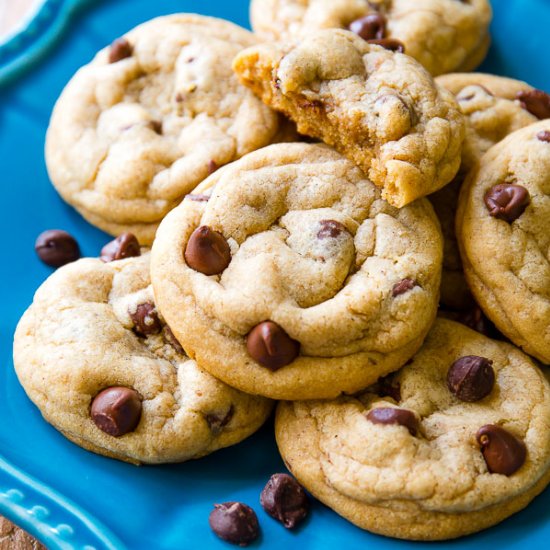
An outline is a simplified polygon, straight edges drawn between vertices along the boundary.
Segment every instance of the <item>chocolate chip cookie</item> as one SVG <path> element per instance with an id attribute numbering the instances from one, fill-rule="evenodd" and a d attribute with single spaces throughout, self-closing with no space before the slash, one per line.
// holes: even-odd
<path id="1" fill-rule="evenodd" d="M 440 319 L 434 326 L 419 353 L 390 380 L 386 380 L 359 395 L 339 398 L 333 401 L 283 402 L 279 404 L 276 419 L 276 433 L 279 449 L 289 469 L 314 496 L 359 527 L 388 536 L 417 540 L 438 540 L 458 537 L 492 526 L 525 507 L 550 482 L 550 440 L 548 436 L 548 423 L 550 416 L 550 386 L 542 373 L 527 356 L 511 345 L 491 340 L 457 323 Z M 393 392 L 381 391 L 392 386 Z"/>
<path id="2" fill-rule="evenodd" d="M 68 438 L 88 450 L 132 463 L 155 463 L 176 462 L 199 457 L 241 441 L 261 426 L 271 410 L 271 403 L 265 399 L 244 394 L 225 385 L 200 368 L 187 356 L 157 310 L 149 278 L 149 252 L 140 256 L 109 262 L 89 257 L 58 269 L 37 291 L 34 301 L 19 323 L 14 340 L 14 364 L 21 384 L 47 420 Z"/>
<path id="3" fill-rule="evenodd" d="M 464 183 L 460 195 L 457 216 L 457 235 L 466 278 L 475 297 L 484 311 L 500 331 L 517 345 L 544 363 L 550 363 L 550 267 L 549 263 L 550 233 L 548 222 L 550 211 L 550 190 L 548 184 L 550 169 L 550 119 L 536 123 L 515 132 L 490 149 Z"/>
<path id="4" fill-rule="evenodd" d="M 456 71 L 469 71 L 475 69 L 484 59 L 490 43 L 488 27 L 493 14 L 488 0 L 368 0 L 253 0 L 251 6 L 251 20 L 255 32 L 265 40 L 293 39 L 319 29 L 334 28 L 350 29 L 367 41 L 380 41 L 389 47 L 400 48 L 420 62 L 434 75 Z"/>
<path id="5" fill-rule="evenodd" d="M 537 121 L 536 110 L 532 106 L 534 101 L 539 107 L 539 114 L 547 101 L 550 107 L 550 97 L 521 81 L 482 73 L 456 73 L 437 77 L 436 82 L 454 94 L 466 119 L 466 131 L 459 174 L 452 183 L 432 195 L 430 199 L 440 220 L 445 241 L 441 296 L 441 303 L 454 309 L 463 309 L 471 307 L 473 302 L 470 291 L 465 280 L 455 233 L 455 218 L 459 192 L 463 181 L 469 171 L 476 165 L 487 150 L 513 132 Z M 549 109 L 546 116 L 550 116 Z"/>
<path id="6" fill-rule="evenodd" d="M 151 244 L 159 222 L 184 196 L 213 171 L 247 153 L 270 143 L 277 130 L 277 116 L 240 84 L 231 69 L 232 59 L 239 51 L 258 42 L 251 33 L 229 22 L 195 15 L 174 15 L 155 19 L 136 28 L 97 54 L 93 61 L 78 71 L 63 92 L 54 109 L 47 136 L 46 155 L 48 170 L 53 183 L 64 199 L 73 206 L 91 223 L 114 235 L 127 231 L 134 233 L 142 244 Z"/>
<path id="7" fill-rule="evenodd" d="M 321 139 L 355 162 L 382 191 L 382 195 L 392 206 L 401 207 L 440 188 L 451 181 L 459 167 L 464 128 L 463 117 L 451 93 L 436 85 L 427 71 L 411 57 L 366 42 L 352 32 L 331 29 L 314 32 L 299 42 L 264 44 L 247 49 L 235 58 L 234 68 L 245 85 L 249 87 L 270 106 L 284 113 L 296 122 L 300 133 Z"/>
<path id="8" fill-rule="evenodd" d="M 433 210 L 425 199 L 398 210 L 386 204 L 375 187 L 355 165 L 327 146 L 298 143 L 273 145 L 253 153 L 213 174 L 163 220 L 152 250 L 152 279 L 159 308 L 184 347 L 200 366 L 227 383 L 249 393 L 284 399 L 332 397 L 364 388 L 386 373 L 396 369 L 415 353 L 433 322 L 438 299 L 443 242 Z"/>

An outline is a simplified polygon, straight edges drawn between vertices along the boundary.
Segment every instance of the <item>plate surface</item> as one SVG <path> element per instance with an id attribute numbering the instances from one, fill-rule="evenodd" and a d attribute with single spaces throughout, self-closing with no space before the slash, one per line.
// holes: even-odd
<path id="1" fill-rule="evenodd" d="M 78 237 L 84 255 L 95 256 L 109 237 L 87 224 L 58 197 L 48 181 L 43 158 L 44 135 L 53 103 L 72 74 L 99 49 L 130 28 L 154 16 L 185 11 L 217 16 L 247 26 L 248 0 L 219 1 L 181 0 L 126 0 L 86 1 L 87 6 L 74 18 L 75 0 L 52 0 L 60 19 L 53 18 L 41 41 L 31 40 L 25 66 L 34 65 L 22 76 L 8 84 L 0 71 L 0 177 L 4 207 L 0 220 L 3 237 L 0 279 L 3 291 L 0 330 L 0 513 L 17 522 L 52 548 L 155 550 L 198 548 L 231 548 L 211 534 L 207 519 L 213 503 L 241 499 L 256 509 L 262 528 L 262 537 L 253 546 L 267 549 L 296 548 L 303 550 L 323 548 L 369 549 L 444 548 L 477 549 L 491 544 L 501 549 L 546 548 L 550 539 L 550 489 L 524 511 L 497 527 L 454 543 L 414 544 L 383 538 L 361 531 L 316 502 L 309 520 L 296 532 L 290 533 L 264 513 L 258 502 L 260 490 L 272 473 L 285 470 L 273 440 L 271 424 L 242 444 L 197 461 L 171 466 L 138 468 L 88 453 L 67 441 L 44 421 L 17 383 L 11 358 L 12 336 L 18 319 L 30 302 L 34 291 L 51 271 L 36 259 L 33 246 L 37 234 L 46 228 L 63 228 Z M 524 79 L 536 86 L 550 90 L 550 59 L 547 52 L 547 30 L 550 25 L 550 3 L 545 0 L 492 0 L 496 12 L 493 26 L 494 42 L 484 70 Z M 74 19 L 48 51 L 44 51 L 72 13 Z M 25 43 L 20 41 L 18 55 L 25 55 Z M 60 9 L 63 2 L 71 9 Z"/>

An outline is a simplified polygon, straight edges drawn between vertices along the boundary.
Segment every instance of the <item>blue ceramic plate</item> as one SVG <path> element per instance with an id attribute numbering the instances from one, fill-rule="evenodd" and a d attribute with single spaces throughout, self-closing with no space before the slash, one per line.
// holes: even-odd
<path id="1" fill-rule="evenodd" d="M 2 244 L 0 344 L 0 511 L 54 549 L 112 549 L 146 550 L 230 548 L 211 533 L 207 520 L 214 501 L 241 500 L 257 509 L 263 534 L 252 548 L 335 548 L 384 550 L 414 548 L 445 548 L 476 549 L 490 545 L 503 549 L 548 548 L 550 537 L 550 490 L 540 497 L 526 510 L 497 527 L 460 541 L 440 544 L 414 544 L 377 537 L 357 529 L 320 504 L 315 504 L 309 520 L 296 532 L 290 533 L 264 513 L 258 502 L 260 491 L 271 473 L 285 470 L 274 443 L 271 424 L 242 444 L 194 462 L 171 466 L 138 468 L 88 453 L 72 444 L 45 423 L 17 383 L 11 359 L 12 336 L 18 319 L 30 302 L 34 291 L 51 272 L 36 259 L 32 245 L 37 234 L 47 228 L 63 228 L 77 236 L 85 255 L 95 256 L 109 237 L 90 226 L 60 200 L 48 181 L 43 159 L 44 133 L 55 100 L 73 73 L 99 49 L 135 25 L 153 17 L 174 12 L 195 12 L 229 19 L 247 26 L 248 1 L 152 0 L 85 1 L 79 0 L 45 0 L 43 10 L 22 34 L 0 48 L 0 179 L 4 209 L 0 217 Z M 550 90 L 550 61 L 546 39 L 550 24 L 550 3 L 546 0 L 493 0 L 496 13 L 493 29 L 494 45 L 483 69 L 529 81 L 535 86 Z"/>

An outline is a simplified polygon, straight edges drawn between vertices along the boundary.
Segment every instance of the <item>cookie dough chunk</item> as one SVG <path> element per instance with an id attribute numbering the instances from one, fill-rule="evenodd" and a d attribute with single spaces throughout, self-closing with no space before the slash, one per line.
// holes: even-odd
<path id="1" fill-rule="evenodd" d="M 550 230 L 548 223 L 550 212 L 550 192 L 548 181 L 550 170 L 550 119 L 533 124 L 512 134 L 489 150 L 465 182 L 461 191 L 457 216 L 457 234 L 466 277 L 474 296 L 488 316 L 502 333 L 528 353 L 545 363 L 550 363 Z"/>
<path id="2" fill-rule="evenodd" d="M 156 307 L 149 276 L 149 255 L 147 251 L 139 257 L 105 263 L 98 259 L 83 259 L 59 269 L 37 291 L 33 303 L 19 322 L 14 341 L 14 364 L 21 384 L 47 420 L 73 442 L 94 452 L 133 463 L 156 463 L 177 462 L 199 457 L 241 441 L 261 426 L 271 410 L 271 402 L 262 398 L 246 395 L 219 382 L 186 356 Z"/>
<path id="3" fill-rule="evenodd" d="M 324 30 L 310 35 L 296 44 L 265 44 L 247 49 L 236 57 L 234 67 L 242 81 L 270 106 L 285 113 L 297 123 L 299 132 L 317 138 L 334 147 L 361 167 L 373 182 L 383 189 L 383 196 L 392 206 L 401 207 L 440 188 L 451 181 L 459 167 L 464 128 L 463 118 L 452 95 L 436 85 L 430 75 L 412 58 L 366 42 L 353 33 L 340 30 Z"/>
<path id="4" fill-rule="evenodd" d="M 277 116 L 240 85 L 231 68 L 232 59 L 241 50 L 258 42 L 251 33 L 226 21 L 192 15 L 173 15 L 155 19 L 136 28 L 99 53 L 91 63 L 80 69 L 66 87 L 55 107 L 47 134 L 46 159 L 51 180 L 64 199 L 78 210 L 91 223 L 114 235 L 129 231 L 133 232 L 142 244 L 150 244 L 160 221 L 183 197 L 213 171 L 251 151 L 269 144 L 277 131 Z"/>
<path id="5" fill-rule="evenodd" d="M 406 52 L 420 62 L 434 75 L 456 71 L 472 71 L 483 61 L 490 43 L 488 27 L 492 16 L 491 6 L 487 0 L 384 0 L 281 0 L 252 0 L 251 19 L 255 32 L 264 40 L 291 40 L 316 30 L 331 28 L 352 29 L 366 40 L 397 40 L 403 44 Z"/>
<path id="6" fill-rule="evenodd" d="M 548 436 L 550 412 L 550 388 L 544 376 L 528 357 L 511 345 L 493 341 L 459 324 L 438 319 L 418 355 L 392 378 L 355 397 L 342 397 L 336 400 L 280 403 L 276 418 L 276 435 L 279 449 L 288 467 L 302 485 L 321 501 L 361 528 L 391 537 L 416 540 L 442 540 L 466 535 L 492 526 L 525 507 L 550 481 L 550 440 Z"/>
<path id="7" fill-rule="evenodd" d="M 454 309 L 464 309 L 472 306 L 472 297 L 464 277 L 455 231 L 455 218 L 460 188 L 468 172 L 476 165 L 487 150 L 513 132 L 537 121 L 537 116 L 529 111 L 521 98 L 538 93 L 526 83 L 512 79 L 479 73 L 456 73 L 437 77 L 436 82 L 454 94 L 462 112 L 466 119 L 466 132 L 462 155 L 462 161 L 459 173 L 453 182 L 429 197 L 441 223 L 445 243 L 441 295 L 441 303 Z"/>
<path id="8" fill-rule="evenodd" d="M 278 144 L 253 153 L 212 175 L 162 222 L 153 247 L 152 278 L 159 307 L 179 340 L 199 365 L 227 383 L 246 392 L 280 399 L 323 398 L 363 389 L 383 374 L 394 370 L 416 352 L 433 321 L 438 299 L 443 239 L 429 201 L 421 200 L 398 211 L 380 198 L 380 193 L 355 165 L 325 145 L 303 144 Z"/>

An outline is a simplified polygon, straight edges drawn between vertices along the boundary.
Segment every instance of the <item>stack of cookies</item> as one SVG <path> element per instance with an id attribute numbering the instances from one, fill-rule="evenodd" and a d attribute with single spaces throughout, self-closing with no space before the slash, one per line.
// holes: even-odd
<path id="1" fill-rule="evenodd" d="M 255 35 L 226 21 L 194 15 L 174 15 L 147 22 L 116 41 L 74 76 L 56 105 L 47 136 L 46 157 L 50 176 L 60 195 L 92 223 L 117 237 L 95 258 L 80 259 L 62 267 L 45 282 L 18 326 L 14 346 L 15 367 L 22 385 L 46 419 L 83 448 L 134 463 L 163 463 L 197 458 L 248 437 L 266 420 L 277 399 L 275 430 L 279 450 L 289 470 L 311 494 L 361 528 L 393 537 L 421 540 L 451 539 L 490 527 L 526 506 L 550 481 L 550 387 L 537 361 L 550 364 L 550 231 L 543 221 L 550 211 L 550 96 L 521 82 L 493 75 L 451 72 L 475 69 L 488 51 L 491 10 L 487 0 L 309 0 L 253 0 L 251 10 Z M 210 524 L 224 539 L 245 545 L 258 533 L 252 509 L 229 502 L 217 508 Z M 270 481 L 268 494 L 274 514 L 289 528 L 304 516 L 304 493 L 289 476 Z M 56 230 L 40 237 L 36 251 L 56 267 L 79 257 L 76 241 Z"/>

